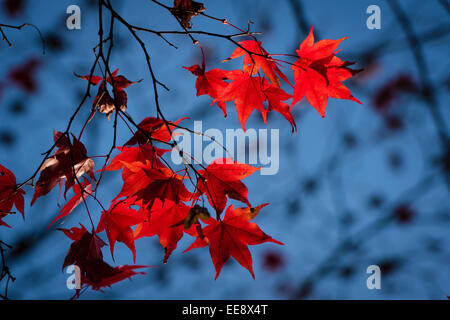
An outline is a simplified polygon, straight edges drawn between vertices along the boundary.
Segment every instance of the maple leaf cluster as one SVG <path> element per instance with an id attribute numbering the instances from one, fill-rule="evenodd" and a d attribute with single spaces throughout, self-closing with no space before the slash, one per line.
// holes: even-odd
<path id="1" fill-rule="evenodd" d="M 228 158 L 217 159 L 204 169 L 195 172 L 199 176 L 193 193 L 186 186 L 186 182 L 190 180 L 185 169 L 183 175 L 175 172 L 161 160 L 162 155 L 169 150 L 156 148 L 152 143 L 153 137 L 159 137 L 158 142 L 167 142 L 170 138 L 170 122 L 167 126 L 158 124 L 161 120 L 149 117 L 140 122 L 140 130 L 127 142 L 128 146 L 118 147 L 119 153 L 103 171 L 122 170 L 123 187 L 108 210 L 103 212 L 96 232 L 106 231 L 112 255 L 116 241 L 124 243 L 131 251 L 135 260 L 136 254 L 134 242 L 137 238 L 159 236 L 159 241 L 165 252 L 163 262 L 166 263 L 173 251 L 177 248 L 177 244 L 186 233 L 197 238 L 205 246 L 209 244 L 212 259 L 218 275 L 225 262 L 232 256 L 253 275 L 251 256 L 240 257 L 239 252 L 249 244 L 258 244 L 269 241 L 277 242 L 245 219 L 246 213 L 241 212 L 243 208 L 234 210 L 232 205 L 228 207 L 224 219 L 220 219 L 229 199 L 237 200 L 247 205 L 248 212 L 260 209 L 253 209 L 248 199 L 248 189 L 241 180 L 259 170 L 249 165 L 236 162 Z M 205 197 L 216 213 L 216 218 L 212 218 L 204 206 L 203 197 Z M 232 215 L 242 217 L 234 220 L 236 228 L 228 228 L 227 222 Z M 220 241 L 224 245 L 217 248 L 217 239 L 222 239 L 221 233 L 226 229 L 229 236 Z M 218 227 L 211 230 L 211 224 L 222 225 L 227 228 Z M 203 232 L 201 221 L 208 225 Z"/>
<path id="2" fill-rule="evenodd" d="M 82 131 L 78 139 L 67 131 L 53 133 L 54 145 L 47 154 L 39 170 L 29 181 L 39 174 L 30 205 L 59 185 L 60 193 L 64 184 L 64 200 L 71 189 L 73 194 L 48 227 L 68 218 L 80 204 L 84 203 L 92 225 L 90 232 L 85 226 L 61 229 L 72 242 L 63 264 L 63 268 L 73 264 L 81 269 L 81 282 L 84 288 L 89 286 L 94 290 L 100 290 L 124 279 L 143 273 L 136 270 L 146 267 L 139 265 L 126 265 L 113 267 L 104 261 L 102 250 L 108 244 L 98 235 L 105 232 L 112 258 L 117 242 L 122 243 L 131 251 L 134 263 L 137 255 L 135 241 L 140 238 L 157 236 L 164 251 L 163 263 L 167 261 L 185 234 L 196 238 L 186 251 L 207 246 L 218 277 L 225 263 L 232 257 L 254 277 L 252 258 L 248 246 L 269 242 L 283 244 L 263 232 L 253 220 L 267 203 L 254 207 L 248 199 L 248 190 L 242 180 L 260 169 L 225 157 L 217 159 L 206 167 L 201 164 L 191 165 L 191 161 L 185 161 L 185 168 L 176 172 L 164 158 L 165 154 L 175 149 L 185 158 L 193 157 L 178 150 L 173 131 L 185 117 L 173 122 L 161 118 L 147 117 L 140 122 L 130 138 L 121 146 L 116 148 L 118 154 L 110 161 L 109 154 L 97 181 L 93 162 L 81 140 Z M 228 102 L 234 103 L 241 126 L 245 131 L 245 124 L 254 110 L 259 111 L 266 124 L 269 111 L 276 111 L 286 118 L 294 131 L 297 127 L 291 110 L 304 96 L 323 117 L 329 97 L 358 101 L 342 83 L 359 71 L 348 68 L 352 63 L 339 59 L 336 55 L 338 45 L 343 39 L 314 42 L 313 29 L 297 50 L 298 59 L 292 65 L 294 85 L 280 69 L 280 61 L 268 53 L 256 39 L 241 41 L 228 60 L 243 57 L 243 69 L 229 71 L 218 69 L 206 71 L 204 55 L 202 64 L 184 68 L 196 75 L 197 95 L 209 95 L 226 116 Z M 136 83 L 108 69 L 103 77 L 93 75 L 75 76 L 98 88 L 87 124 L 98 110 L 109 118 L 113 113 L 126 115 L 127 103 L 126 87 Z M 0 165 L 0 226 L 10 227 L 2 220 L 10 213 L 14 205 L 24 217 L 24 200 L 22 188 L 26 183 L 18 185 L 12 172 Z M 122 186 L 107 210 L 96 197 L 101 178 L 105 172 L 121 170 Z M 175 1 L 173 12 L 186 28 L 190 27 L 190 17 L 203 10 L 203 6 L 193 1 Z M 97 202 L 102 210 L 98 216 L 91 216 L 86 200 Z M 293 95 L 282 90 L 282 82 L 293 88 Z M 228 200 L 238 201 L 245 206 L 235 208 Z M 215 216 L 209 214 L 208 205 L 214 210 Z M 108 90 L 108 83 L 112 88 L 112 96 Z"/>
<path id="3" fill-rule="evenodd" d="M 196 65 L 184 67 L 197 77 L 195 85 L 197 90 L 197 96 L 208 95 L 213 99 L 212 104 L 216 103 L 227 117 L 226 102 L 233 101 L 237 112 L 240 123 L 245 132 L 245 124 L 254 110 L 259 111 L 267 125 L 267 114 L 271 111 L 276 111 L 288 120 L 292 127 L 292 131 L 296 131 L 296 124 L 291 112 L 294 105 L 305 97 L 312 106 L 324 117 L 329 97 L 350 100 L 360 103 L 342 82 L 350 78 L 361 70 L 354 70 L 349 67 L 353 62 L 344 61 L 336 56 L 338 46 L 344 38 L 337 40 L 322 40 L 314 43 L 313 28 L 297 50 L 298 59 L 290 65 L 293 72 L 294 86 L 290 83 L 286 75 L 280 70 L 279 65 L 284 61 L 276 59 L 263 48 L 260 42 L 255 39 L 238 42 L 238 46 L 226 61 L 244 56 L 243 69 L 228 71 L 215 68 L 206 72 L 204 56 L 202 66 Z M 284 91 L 281 87 L 281 79 L 293 88 L 293 95 Z M 284 102 L 292 98 L 291 104 Z"/>
<path id="4" fill-rule="evenodd" d="M 160 119 L 148 117 L 139 124 L 139 130 L 121 147 L 116 148 L 119 152 L 101 172 L 122 170 L 123 186 L 118 195 L 113 199 L 110 207 L 102 212 L 97 227 L 90 232 L 83 226 L 70 229 L 60 229 L 73 241 L 62 267 L 77 265 L 82 271 L 82 284 L 96 290 L 137 274 L 134 270 L 145 266 L 124 266 L 112 267 L 104 261 L 101 249 L 107 244 L 97 235 L 105 231 L 109 244 L 112 257 L 117 241 L 124 244 L 131 250 L 134 262 L 136 258 L 135 240 L 145 237 L 159 236 L 159 241 L 165 252 L 163 260 L 165 264 L 185 233 L 197 238 L 188 250 L 209 245 L 212 260 L 216 270 L 216 279 L 226 261 L 232 256 L 254 276 L 251 256 L 247 246 L 267 242 L 282 243 L 266 235 L 255 223 L 250 222 L 264 205 L 253 208 L 248 199 L 248 189 L 241 180 L 247 177 L 259 169 L 227 158 L 218 159 L 205 168 L 197 171 L 198 177 L 194 192 L 189 191 L 185 184 L 188 179 L 186 170 L 183 175 L 176 173 L 164 162 L 162 156 L 170 149 L 162 149 L 153 145 L 154 141 L 162 143 L 172 140 L 170 130 L 183 119 L 167 123 Z M 58 216 L 52 221 L 49 227 L 58 221 L 66 218 L 84 201 L 90 197 L 95 197 L 92 183 L 96 181 L 93 160 L 87 156 L 85 146 L 75 137 L 71 140 L 61 132 L 55 131 L 54 136 L 56 150 L 43 164 L 40 169 L 41 174 L 36 184 L 32 204 L 40 197 L 47 194 L 55 187 L 65 185 L 64 197 L 71 188 L 74 194 L 61 209 Z M 21 189 L 16 190 L 15 177 L 6 168 L 2 168 L 2 181 L 6 188 L 2 189 L 2 211 L 9 211 L 14 203 L 23 213 L 23 198 Z M 247 207 L 233 209 L 233 204 L 228 207 L 222 220 L 221 215 L 226 207 L 229 198 L 243 202 Z M 204 205 L 203 196 L 216 211 L 216 218 L 211 217 Z M 200 221 L 206 224 L 204 231 Z"/>

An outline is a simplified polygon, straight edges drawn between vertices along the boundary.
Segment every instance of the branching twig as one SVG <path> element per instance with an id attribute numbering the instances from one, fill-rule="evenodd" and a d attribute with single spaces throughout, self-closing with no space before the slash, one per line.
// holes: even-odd
<path id="1" fill-rule="evenodd" d="M 6 41 L 9 47 L 13 46 L 12 45 L 12 44 L 6 35 L 3 29 L 4 28 L 14 29 L 18 30 L 22 30 L 23 27 L 29 26 L 33 27 L 38 33 L 40 37 L 42 43 L 43 51 L 44 56 L 45 54 L 45 41 L 42 35 L 40 30 L 36 25 L 29 23 L 24 23 L 18 26 L 4 24 L 0 24 L 0 32 L 2 36 L 2 40 Z"/>

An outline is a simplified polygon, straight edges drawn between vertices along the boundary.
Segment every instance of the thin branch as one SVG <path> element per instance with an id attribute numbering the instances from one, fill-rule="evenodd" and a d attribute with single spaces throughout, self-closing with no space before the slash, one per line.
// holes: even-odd
<path id="1" fill-rule="evenodd" d="M 42 35 L 40 30 L 36 25 L 29 23 L 24 23 L 21 25 L 16 26 L 14 25 L 0 24 L 0 32 L 2 36 L 2 40 L 7 42 L 8 46 L 12 48 L 12 44 L 7 37 L 3 29 L 4 28 L 14 29 L 19 30 L 23 30 L 21 29 L 27 26 L 33 27 L 38 33 L 40 37 L 42 43 L 43 51 L 44 56 L 45 54 L 45 41 Z"/>

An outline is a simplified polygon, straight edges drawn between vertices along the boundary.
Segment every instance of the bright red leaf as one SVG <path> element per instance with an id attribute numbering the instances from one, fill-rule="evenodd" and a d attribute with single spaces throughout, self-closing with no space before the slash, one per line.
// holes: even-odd
<path id="1" fill-rule="evenodd" d="M 120 193 L 116 198 L 137 196 L 137 200 L 142 199 L 145 205 L 157 199 L 161 199 L 163 201 L 167 199 L 175 202 L 191 200 L 193 196 L 186 188 L 183 182 L 186 178 L 175 173 L 170 169 L 165 167 L 155 167 L 148 160 L 146 164 L 140 162 L 128 163 L 123 162 L 128 170 L 123 176 L 124 185 Z"/>
<path id="2" fill-rule="evenodd" d="M 297 51 L 299 58 L 291 68 L 293 71 L 295 83 L 293 98 L 291 105 L 292 106 L 305 97 L 308 101 L 319 113 L 323 117 L 325 117 L 325 112 L 329 97 L 341 99 L 348 99 L 361 104 L 341 82 L 348 79 L 361 70 L 354 70 L 347 67 L 353 63 L 346 61 L 341 61 L 336 55 L 336 50 L 341 41 L 345 39 L 333 40 L 322 40 L 314 43 L 313 29 L 311 28 L 309 35 L 302 43 Z"/>
<path id="3" fill-rule="evenodd" d="M 245 132 L 245 123 L 255 109 L 263 112 L 263 102 L 267 99 L 263 92 L 264 88 L 264 78 L 260 77 L 252 77 L 249 73 L 239 70 L 235 70 L 227 75 L 232 82 L 227 85 L 227 87 L 223 89 L 220 96 L 215 101 L 234 101 L 240 123 Z"/>
<path id="4" fill-rule="evenodd" d="M 184 224 L 179 222 L 184 222 L 191 208 L 182 203 L 176 203 L 167 199 L 164 203 L 160 200 L 156 200 L 150 210 L 148 210 L 146 220 L 137 226 L 135 230 L 135 238 L 137 239 L 143 237 L 150 237 L 158 235 L 161 246 L 165 249 L 164 263 L 166 263 L 172 252 L 176 249 L 178 241 L 182 238 L 184 231 Z"/>
<path id="5" fill-rule="evenodd" d="M 237 111 L 239 120 L 244 131 L 246 130 L 245 123 L 255 109 L 260 111 L 265 122 L 267 119 L 267 113 L 273 110 L 278 112 L 284 116 L 291 124 L 294 132 L 296 125 L 291 113 L 291 107 L 282 101 L 288 100 L 292 97 L 277 86 L 269 84 L 265 78 L 261 77 L 252 77 L 249 73 L 239 70 L 235 70 L 228 73 L 228 78 L 233 81 L 221 92 L 221 96 L 215 100 L 220 101 L 234 101 L 235 106 Z M 264 108 L 264 101 L 267 101 L 268 109 Z"/>
<path id="6" fill-rule="evenodd" d="M 225 208 L 227 202 L 227 198 L 235 199 L 251 206 L 247 198 L 248 190 L 244 183 L 239 181 L 247 177 L 259 169 L 243 163 L 235 162 L 231 159 L 222 158 L 214 161 L 204 170 L 199 170 L 198 172 L 202 178 L 198 179 L 197 188 L 197 195 L 202 194 L 206 194 L 210 204 L 215 209 L 217 214 L 220 214 Z"/>
<path id="7" fill-rule="evenodd" d="M 226 105 L 225 101 L 221 101 L 215 100 L 220 96 L 222 91 L 228 86 L 228 83 L 223 80 L 227 78 L 228 72 L 220 69 L 213 69 L 205 72 L 205 62 L 203 58 L 203 62 L 202 66 L 197 65 L 193 65 L 189 67 L 182 67 L 188 70 L 197 77 L 195 85 L 197 90 L 197 96 L 208 95 L 214 99 L 211 103 L 211 105 L 217 102 L 217 104 L 223 112 L 225 117 L 227 116 Z"/>
<path id="8" fill-rule="evenodd" d="M 226 209 L 225 218 L 221 221 L 210 218 L 207 222 L 208 226 L 203 229 L 204 239 L 198 238 L 185 252 L 195 248 L 203 247 L 209 245 L 211 257 L 216 270 L 216 275 L 215 279 L 217 279 L 223 266 L 231 256 L 242 266 L 248 270 L 254 279 L 255 277 L 252 266 L 252 259 L 251 254 L 247 246 L 260 244 L 266 242 L 273 242 L 281 245 L 284 244 L 270 237 L 261 230 L 256 223 L 248 222 L 255 216 L 252 212 L 252 208 L 239 208 L 235 210 L 232 204 Z"/>
<path id="9" fill-rule="evenodd" d="M 111 206 L 108 210 L 103 212 L 99 223 L 97 227 L 96 234 L 105 230 L 109 241 L 111 253 L 112 257 L 116 240 L 123 243 L 133 252 L 133 259 L 135 262 L 136 256 L 136 252 L 134 244 L 134 237 L 132 228 L 130 227 L 145 221 L 141 213 L 129 207 L 135 203 L 130 199 L 126 199 L 128 200 L 115 202 Z"/>
<path id="10" fill-rule="evenodd" d="M 161 156 L 170 150 L 156 148 L 149 144 L 145 144 L 135 147 L 129 147 L 125 146 L 116 148 L 121 152 L 111 160 L 108 166 L 107 166 L 102 170 L 108 171 L 112 171 L 119 170 L 126 167 L 125 163 L 141 162 L 145 164 L 148 161 L 155 168 L 159 167 L 163 167 L 163 165 L 159 158 Z"/>
<path id="11" fill-rule="evenodd" d="M 254 76 L 261 69 L 272 84 L 278 87 L 281 85 L 279 77 L 285 81 L 285 82 L 289 83 L 287 78 L 280 70 L 277 65 L 276 61 L 273 60 L 265 49 L 262 47 L 261 42 L 254 40 L 247 40 L 237 43 L 241 46 L 235 49 L 230 58 L 226 59 L 225 61 L 232 59 L 237 58 L 244 55 L 244 63 L 243 70 L 248 73 Z"/>
<path id="12" fill-rule="evenodd" d="M 262 115 L 265 123 L 267 123 L 267 113 L 271 111 L 271 110 L 275 111 L 279 113 L 287 119 L 290 123 L 292 128 L 292 132 L 296 131 L 297 129 L 295 121 L 291 113 L 291 106 L 283 101 L 290 99 L 291 95 L 287 94 L 285 91 L 278 87 L 273 85 L 269 85 L 265 83 L 264 93 L 267 99 L 268 103 L 268 110 L 262 109 Z"/>
<path id="13" fill-rule="evenodd" d="M 163 119 L 151 117 L 147 117 L 138 124 L 138 127 L 142 130 L 137 130 L 131 139 L 126 142 L 124 146 L 130 146 L 130 145 L 151 143 L 149 137 L 158 141 L 162 141 L 167 142 L 171 140 L 171 135 L 167 127 L 169 127 L 172 132 L 181 121 L 189 118 L 185 117 L 181 118 L 174 122 L 170 122 L 166 125 Z"/>

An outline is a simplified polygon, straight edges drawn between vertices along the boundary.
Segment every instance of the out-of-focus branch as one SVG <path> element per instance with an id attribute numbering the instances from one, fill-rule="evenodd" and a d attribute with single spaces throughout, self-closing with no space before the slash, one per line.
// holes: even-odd
<path id="1" fill-rule="evenodd" d="M 449 4 L 448 0 L 439 0 L 439 1 L 442 6 L 446 11 L 449 15 L 450 13 L 450 2 Z"/>
<path id="2" fill-rule="evenodd" d="M 425 177 L 398 197 L 392 204 L 388 205 L 383 209 L 384 213 L 378 218 L 352 234 L 348 235 L 341 240 L 329 254 L 309 275 L 305 276 L 299 287 L 294 293 L 292 298 L 297 299 L 306 287 L 309 287 L 331 272 L 335 271 L 340 258 L 346 253 L 359 247 L 370 239 L 370 237 L 379 234 L 382 230 L 385 227 L 394 221 L 394 215 L 392 214 L 396 208 L 406 202 L 411 202 L 418 199 L 420 196 L 424 196 L 432 183 L 435 181 L 435 173 Z"/>
<path id="3" fill-rule="evenodd" d="M 420 38 L 418 37 L 413 28 L 409 18 L 396 0 L 390 0 L 388 3 L 402 28 L 405 33 L 407 38 L 418 69 L 422 90 L 422 94 L 437 129 L 443 152 L 444 154 L 449 147 L 449 137 L 444 117 L 439 109 L 435 90 L 425 58 Z M 448 189 L 450 190 L 450 172 L 444 172 Z"/>
<path id="4" fill-rule="evenodd" d="M 0 240 L 0 251 L 2 267 L 0 275 L 0 284 L 5 278 L 6 280 L 4 292 L 3 294 L 0 294 L 0 298 L 7 300 L 8 298 L 8 289 L 9 283 L 10 281 L 14 282 L 15 281 L 15 277 L 11 274 L 9 267 L 7 266 L 5 254 L 6 251 L 12 248 L 11 246 Z"/>
<path id="5" fill-rule="evenodd" d="M 307 35 L 310 30 L 312 24 L 310 23 L 305 14 L 303 4 L 301 0 L 290 0 L 288 1 L 292 9 L 293 14 L 294 14 L 298 29 L 299 30 L 301 31 L 303 35 Z M 318 33 L 316 29 L 315 34 L 318 38 Z"/>
<path id="6" fill-rule="evenodd" d="M 407 39 L 400 39 L 396 38 L 385 39 L 375 44 L 365 48 L 361 51 L 358 51 L 354 53 L 346 54 L 350 59 L 355 60 L 368 55 L 376 55 L 379 59 L 382 54 L 394 53 L 405 49 L 405 47 L 410 46 Z M 442 39 L 450 35 L 450 24 L 447 23 L 435 26 L 426 31 L 419 33 L 418 36 L 421 40 L 421 43 L 426 43 Z"/>

